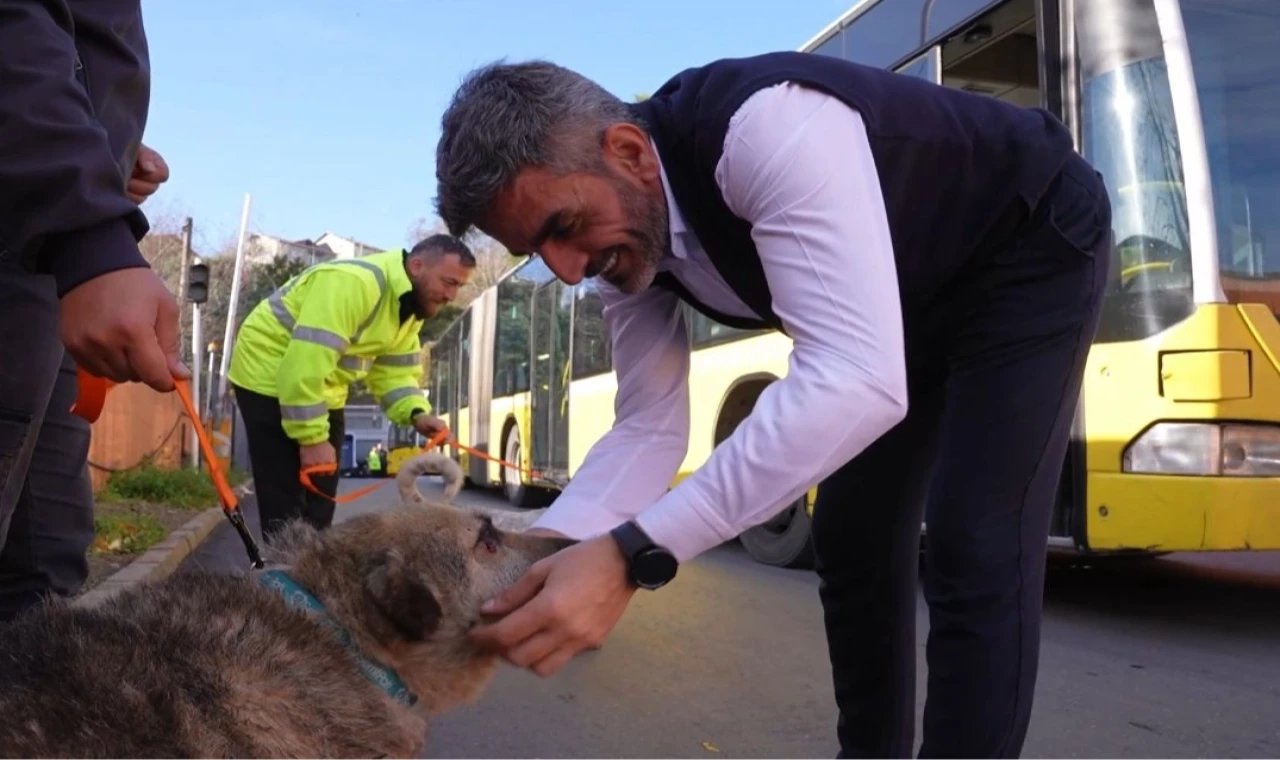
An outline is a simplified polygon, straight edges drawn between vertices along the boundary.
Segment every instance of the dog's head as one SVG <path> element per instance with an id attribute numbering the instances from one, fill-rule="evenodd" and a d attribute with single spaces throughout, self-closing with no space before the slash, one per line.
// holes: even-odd
<path id="1" fill-rule="evenodd" d="M 467 634 L 481 619 L 480 606 L 514 584 L 532 564 L 573 543 L 569 540 L 503 532 L 483 513 L 448 506 L 422 505 L 357 517 L 320 532 L 295 522 L 279 542 L 291 573 L 315 594 L 354 635 L 363 649 L 395 669 L 431 712 L 475 697 L 495 668 L 497 657 L 474 646 Z"/>

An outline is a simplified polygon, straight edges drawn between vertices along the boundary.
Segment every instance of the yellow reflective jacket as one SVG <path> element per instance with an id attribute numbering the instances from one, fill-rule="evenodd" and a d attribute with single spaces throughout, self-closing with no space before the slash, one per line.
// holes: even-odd
<path id="1" fill-rule="evenodd" d="M 301 445 L 312 445 L 329 439 L 328 411 L 344 407 L 351 383 L 363 378 L 392 423 L 407 426 L 414 410 L 431 411 L 421 387 L 420 332 L 424 321 L 412 314 L 402 321 L 401 297 L 413 289 L 403 265 L 404 251 L 397 249 L 353 259 L 337 260 L 314 265 L 300 273 L 250 311 L 236 337 L 227 380 L 248 390 L 279 399 L 285 433 Z"/>

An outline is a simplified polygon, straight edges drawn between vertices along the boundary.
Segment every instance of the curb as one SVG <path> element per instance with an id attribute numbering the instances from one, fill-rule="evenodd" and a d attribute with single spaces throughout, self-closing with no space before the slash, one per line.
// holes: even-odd
<path id="1" fill-rule="evenodd" d="M 222 507 L 216 506 L 205 510 L 171 533 L 163 540 L 72 602 L 73 606 L 88 607 L 95 606 L 138 584 L 163 578 L 169 575 L 190 555 L 197 550 L 216 528 L 226 519 Z M 234 490 L 240 498 L 253 485 L 251 481 Z"/>

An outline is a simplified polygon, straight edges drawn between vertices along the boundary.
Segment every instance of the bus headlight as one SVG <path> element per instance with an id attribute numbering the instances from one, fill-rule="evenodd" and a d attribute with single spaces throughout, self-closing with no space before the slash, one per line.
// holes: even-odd
<path id="1" fill-rule="evenodd" d="M 1267 477 L 1280 477 L 1280 426 L 1257 424 L 1178 423 L 1167 422 L 1154 425 L 1132 442 L 1123 454 L 1123 471 L 1133 473 L 1177 475 Z"/>

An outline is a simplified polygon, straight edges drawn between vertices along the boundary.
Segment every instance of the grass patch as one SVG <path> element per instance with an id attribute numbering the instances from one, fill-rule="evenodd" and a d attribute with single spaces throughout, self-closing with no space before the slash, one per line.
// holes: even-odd
<path id="1" fill-rule="evenodd" d="M 167 531 L 164 525 L 154 516 L 139 512 L 123 514 L 112 514 L 95 517 L 95 538 L 91 547 L 93 552 L 99 554 L 136 554 L 145 551 L 165 538 Z"/>
<path id="2" fill-rule="evenodd" d="M 120 504 L 139 502 L 151 504 L 161 504 L 186 509 L 201 509 L 216 505 L 218 501 L 218 495 L 207 472 L 186 467 L 175 469 L 163 469 L 156 466 L 150 461 L 145 461 L 138 466 L 129 470 L 112 473 L 107 483 L 97 497 L 100 502 Z M 247 474 L 233 468 L 228 475 L 228 480 L 233 487 L 245 482 Z"/>

